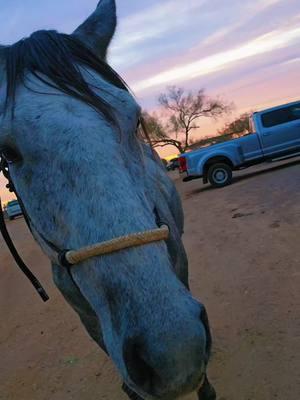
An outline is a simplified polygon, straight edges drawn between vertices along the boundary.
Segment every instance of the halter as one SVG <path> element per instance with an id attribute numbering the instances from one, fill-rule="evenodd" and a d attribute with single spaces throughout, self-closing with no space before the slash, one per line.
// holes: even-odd
<path id="1" fill-rule="evenodd" d="M 6 186 L 10 192 L 14 192 L 17 198 L 24 216 L 27 225 L 32 234 L 32 226 L 38 234 L 49 248 L 56 253 L 57 263 L 63 267 L 70 267 L 92 258 L 101 256 L 130 248 L 144 245 L 160 241 L 164 241 L 168 239 L 170 231 L 168 225 L 160 220 L 156 207 L 154 211 L 158 228 L 144 231 L 119 237 L 75 250 L 61 250 L 56 246 L 45 238 L 34 227 L 21 199 L 17 193 L 9 172 L 9 165 L 19 160 L 17 155 L 9 150 L 2 149 L 0 155 L 0 170 L 9 183 Z M 15 247 L 6 227 L 2 205 L 0 197 L 0 230 L 5 241 L 10 251 L 18 266 L 35 288 L 43 301 L 47 301 L 49 298 L 46 292 L 40 283 L 23 261 L 19 255 Z"/>

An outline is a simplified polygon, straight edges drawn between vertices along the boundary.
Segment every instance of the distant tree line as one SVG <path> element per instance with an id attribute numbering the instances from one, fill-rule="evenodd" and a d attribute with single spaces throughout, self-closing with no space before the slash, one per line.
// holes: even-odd
<path id="1" fill-rule="evenodd" d="M 250 133 L 250 122 L 249 118 L 251 114 L 252 113 L 244 113 L 240 115 L 240 116 L 230 123 L 227 124 L 220 130 L 218 132 L 219 135 L 227 135 L 225 134 L 237 135 L 238 137 L 243 136 Z"/>
<path id="2" fill-rule="evenodd" d="M 243 113 L 238 117 L 231 122 L 224 125 L 224 127 L 217 131 L 217 135 L 203 138 L 203 139 L 192 141 L 188 149 L 203 147 L 223 142 L 247 135 L 247 134 L 251 133 L 250 123 L 250 119 L 251 113 Z"/>

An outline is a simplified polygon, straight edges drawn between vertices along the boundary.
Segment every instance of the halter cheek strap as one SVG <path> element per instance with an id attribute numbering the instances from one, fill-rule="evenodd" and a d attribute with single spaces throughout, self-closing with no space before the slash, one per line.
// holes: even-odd
<path id="1" fill-rule="evenodd" d="M 30 281 L 42 299 L 45 303 L 49 298 L 46 292 L 38 280 L 33 274 L 23 261 L 19 255 L 11 239 L 6 227 L 5 223 L 3 210 L 1 200 L 0 198 L 0 230 L 5 241 L 10 251 L 18 266 L 25 275 Z"/>
<path id="2" fill-rule="evenodd" d="M 1 198 L 0 199 L 0 230 L 3 237 L 17 265 L 34 287 L 44 302 L 46 302 L 49 298 L 45 290 L 39 281 L 30 270 L 26 265 L 20 256 L 14 245 L 12 240 L 6 227 L 2 205 Z M 5 155 L 8 155 L 2 152 L 0 156 L 0 171 L 8 181 L 8 183 L 6 186 L 10 192 L 16 193 L 13 183 L 10 177 L 9 172 L 8 166 L 9 162 Z M 26 213 L 22 206 L 22 202 L 19 201 L 20 206 L 24 215 L 27 225 L 30 226 L 26 217 Z"/>

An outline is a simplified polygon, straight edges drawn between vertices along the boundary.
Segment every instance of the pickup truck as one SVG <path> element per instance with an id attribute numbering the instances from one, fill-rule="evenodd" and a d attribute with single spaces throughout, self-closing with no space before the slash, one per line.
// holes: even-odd
<path id="1" fill-rule="evenodd" d="M 285 158 L 297 155 L 300 151 L 300 101 L 298 101 L 253 113 L 250 119 L 250 124 L 252 132 L 242 137 L 186 153 L 179 157 L 179 171 L 186 174 L 183 181 L 187 182 L 193 179 L 202 178 L 204 183 L 208 182 L 215 187 L 222 187 L 228 185 L 232 182 L 232 177 L 233 171 L 241 169 L 270 160 Z"/>

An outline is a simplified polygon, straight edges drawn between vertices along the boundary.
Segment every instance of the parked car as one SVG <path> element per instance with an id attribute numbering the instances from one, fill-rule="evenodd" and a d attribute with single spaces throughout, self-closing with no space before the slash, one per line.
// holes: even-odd
<path id="1" fill-rule="evenodd" d="M 230 184 L 232 180 L 233 171 L 242 169 L 266 161 L 286 158 L 300 154 L 300 101 L 282 105 L 254 113 L 250 118 L 250 124 L 253 132 L 242 137 L 186 153 L 179 158 L 179 171 L 186 174 L 183 180 L 186 182 L 193 179 L 203 178 L 204 184 L 208 182 L 215 187 L 222 187 Z"/>
<path id="2" fill-rule="evenodd" d="M 8 202 L 8 203 L 6 207 L 6 212 L 8 216 L 9 219 L 12 220 L 16 217 L 22 215 L 22 211 L 18 201 L 16 200 L 15 200 Z"/>
<path id="3" fill-rule="evenodd" d="M 177 156 L 176 158 L 175 158 L 171 160 L 170 161 L 167 165 L 166 167 L 168 171 L 173 171 L 177 169 L 179 169 L 179 160 Z"/>

